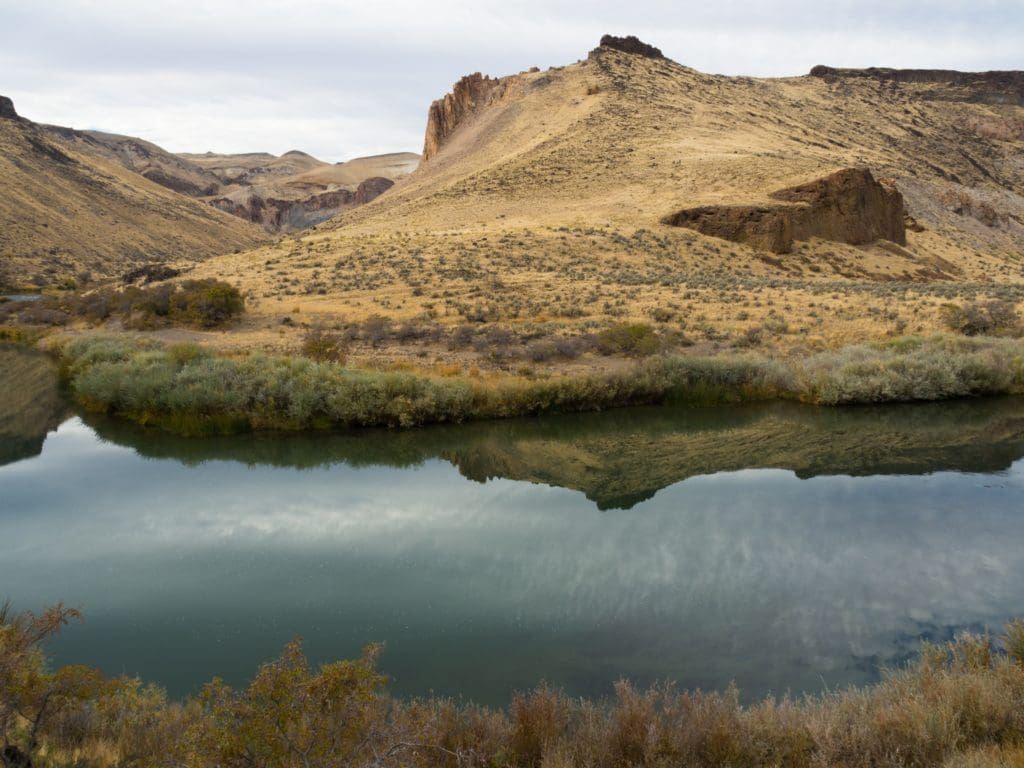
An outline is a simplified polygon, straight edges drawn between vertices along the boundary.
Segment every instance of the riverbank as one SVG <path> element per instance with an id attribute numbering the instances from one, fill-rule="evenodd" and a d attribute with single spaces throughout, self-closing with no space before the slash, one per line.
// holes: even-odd
<path id="1" fill-rule="evenodd" d="M 734 687 L 722 692 L 679 692 L 669 683 L 642 690 L 623 680 L 615 685 L 613 699 L 601 701 L 576 700 L 546 685 L 514 696 L 508 709 L 493 709 L 436 697 L 406 701 L 390 695 L 377 665 L 382 646 L 369 646 L 358 659 L 313 666 L 298 640 L 288 643 L 280 657 L 259 667 L 247 688 L 235 689 L 216 679 L 196 698 L 170 702 L 162 689 L 125 677 L 109 679 L 87 666 L 46 670 L 39 644 L 80 615 L 59 605 L 39 616 L 16 614 L 4 605 L 0 615 L 0 731 L 7 765 L 58 764 L 118 765 L 499 766 L 522 768 L 537 766 L 616 768 L 623 766 L 848 766 L 880 768 L 915 766 L 1013 766 L 1024 758 L 1024 623 L 1012 622 L 998 641 L 983 635 L 964 635 L 948 645 L 923 645 L 916 665 L 889 672 L 879 684 L 795 700 L 772 698 L 744 707 Z"/>
<path id="2" fill-rule="evenodd" d="M 639 361 L 625 369 L 572 376 L 445 376 L 409 370 L 363 370 L 305 358 L 262 355 L 228 356 L 191 344 L 162 345 L 148 338 L 119 336 L 52 337 L 44 345 L 58 356 L 70 393 L 81 406 L 190 436 L 266 429 L 285 430 L 376 426 L 399 427 L 666 403 L 718 404 L 781 398 L 823 405 L 943 400 L 960 397 L 1024 393 L 1024 342 L 1015 339 L 954 337 L 908 338 L 848 347 L 803 358 L 776 358 L 746 354 L 711 356 L 659 355 Z"/>

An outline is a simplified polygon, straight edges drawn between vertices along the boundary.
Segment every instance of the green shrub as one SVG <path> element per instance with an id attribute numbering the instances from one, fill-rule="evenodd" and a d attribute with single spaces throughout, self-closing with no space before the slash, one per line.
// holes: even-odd
<path id="1" fill-rule="evenodd" d="M 226 324 L 244 311 L 244 300 L 237 288 L 225 282 L 212 279 L 185 281 L 177 291 L 172 294 L 170 312 L 172 319 L 181 318 L 185 323 L 204 328 L 213 328 Z"/>
<path id="2" fill-rule="evenodd" d="M 598 347 L 603 354 L 624 354 L 635 357 L 642 357 L 649 356 L 659 351 L 661 347 L 661 341 L 654 328 L 646 323 L 621 323 L 610 327 L 600 332 L 597 337 Z"/>

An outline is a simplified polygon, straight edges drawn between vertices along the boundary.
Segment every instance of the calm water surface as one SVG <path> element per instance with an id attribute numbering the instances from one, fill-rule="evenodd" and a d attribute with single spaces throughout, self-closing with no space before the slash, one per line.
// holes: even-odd
<path id="1" fill-rule="evenodd" d="M 444 693 L 500 705 L 515 691 L 545 679 L 579 695 L 604 696 L 619 676 L 644 684 L 669 677 L 688 687 L 723 688 L 734 680 L 748 697 L 871 682 L 882 665 L 906 662 L 921 638 L 944 639 L 964 628 L 996 627 L 1024 610 L 1024 402 L 1014 399 L 835 411 L 781 404 L 725 409 L 643 409 L 394 433 L 267 435 L 188 440 L 70 412 L 29 369 L 46 362 L 9 350 L 0 359 L 0 592 L 20 607 L 37 609 L 59 600 L 83 608 L 87 618 L 51 647 L 57 663 L 84 663 L 162 683 L 174 694 L 191 693 L 215 674 L 239 684 L 297 634 L 317 661 L 352 656 L 370 640 L 387 643 L 381 664 L 398 694 Z M 29 405 L 19 382 L 33 382 Z"/>

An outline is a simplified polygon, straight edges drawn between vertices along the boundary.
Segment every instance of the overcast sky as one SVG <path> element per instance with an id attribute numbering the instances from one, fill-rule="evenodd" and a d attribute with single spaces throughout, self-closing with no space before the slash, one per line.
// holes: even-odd
<path id="1" fill-rule="evenodd" d="M 814 64 L 978 69 L 1024 69 L 1024 5 L 1021 1 L 813 0 L 687 2 L 683 0 L 597 0 L 588 4 L 563 0 L 432 0 L 159 0 L 0 0 L 0 94 L 11 96 L 20 114 L 37 121 L 137 135 L 175 151 L 282 151 L 301 149 L 331 162 L 380 152 L 420 150 L 428 105 L 462 75 L 475 71 L 497 75 L 569 63 L 586 56 L 603 33 L 634 34 L 662 49 L 672 59 L 704 71 L 765 76 L 805 74 Z"/>

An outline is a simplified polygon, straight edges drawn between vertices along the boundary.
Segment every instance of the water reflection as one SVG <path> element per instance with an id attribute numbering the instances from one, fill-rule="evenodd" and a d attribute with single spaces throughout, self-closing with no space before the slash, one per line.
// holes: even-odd
<path id="1" fill-rule="evenodd" d="M 87 663 L 160 681 L 178 694 L 217 674 L 238 683 L 294 634 L 303 634 L 315 659 L 351 656 L 367 641 L 386 641 L 383 666 L 400 694 L 439 692 L 502 704 L 513 690 L 547 679 L 577 694 L 604 695 L 619 675 L 645 683 L 668 676 L 687 686 L 719 688 L 734 680 L 752 697 L 771 691 L 806 691 L 874 680 L 879 665 L 908 658 L 921 636 L 945 638 L 961 627 L 995 626 L 1024 611 L 1024 525 L 1019 502 L 1024 485 L 1021 401 L 1006 400 L 888 409 L 818 410 L 786 405 L 717 410 L 647 410 L 392 433 L 245 436 L 212 440 L 183 440 L 101 419 L 71 419 L 48 437 L 39 456 L 0 467 L 0 591 L 27 608 L 63 600 L 86 609 L 87 622 L 68 631 L 54 648 L 58 661 Z M 594 507 L 631 509 L 599 515 Z"/>
<path id="2" fill-rule="evenodd" d="M 1024 454 L 1024 400 L 1007 398 L 975 401 L 834 409 L 779 403 L 712 408 L 636 408 L 596 414 L 578 414 L 399 431 L 376 430 L 353 433 L 267 434 L 205 439 L 177 438 L 117 420 L 94 417 L 85 419 L 101 438 L 131 447 L 142 456 L 174 459 L 190 465 L 212 460 L 230 460 L 252 465 L 305 468 L 333 465 L 411 467 L 432 459 L 448 460 L 467 479 L 483 482 L 500 477 L 579 490 L 600 509 L 627 509 L 654 496 L 658 490 L 690 477 L 751 468 L 788 468 L 801 478 L 830 475 L 924 474 L 938 471 L 993 472 L 1005 470 Z"/>
<path id="3" fill-rule="evenodd" d="M 68 409 L 60 394 L 55 366 L 45 354 L 0 342 L 0 465 L 40 454 L 46 435 L 57 427 L 68 415 Z"/>

